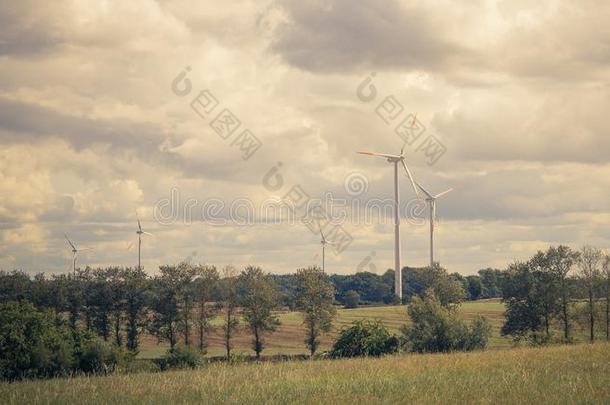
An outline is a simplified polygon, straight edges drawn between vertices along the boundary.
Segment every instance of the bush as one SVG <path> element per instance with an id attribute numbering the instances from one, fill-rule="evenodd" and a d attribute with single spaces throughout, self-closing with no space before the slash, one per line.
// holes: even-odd
<path id="1" fill-rule="evenodd" d="M 79 371 L 90 374 L 106 374 L 114 372 L 121 361 L 122 363 L 122 353 L 115 347 L 99 339 L 93 339 L 85 341 L 79 354 Z"/>
<path id="2" fill-rule="evenodd" d="M 168 350 L 166 354 L 161 359 L 159 365 L 162 370 L 170 369 L 193 368 L 199 367 L 202 363 L 202 358 L 198 350 L 190 346 L 177 345 L 172 352 L 172 350 Z"/>
<path id="3" fill-rule="evenodd" d="M 0 379 L 15 379 L 56 376 L 70 373 L 73 368 L 75 355 L 74 346 L 71 330 L 66 325 L 55 325 L 53 313 L 38 311 L 30 302 L 10 302 L 0 304 Z"/>
<path id="4" fill-rule="evenodd" d="M 476 318 L 470 326 L 458 319 L 456 314 L 455 309 L 444 307 L 438 299 L 432 290 L 427 290 L 423 299 L 419 297 L 414 297 L 407 311 L 413 324 L 404 326 L 401 330 L 403 337 L 403 345 L 407 350 L 415 352 L 436 352 L 467 351 L 485 348 L 491 332 L 491 328 L 488 322 L 483 318 Z"/>
<path id="5" fill-rule="evenodd" d="M 346 292 L 345 297 L 345 308 L 351 309 L 356 308 L 358 307 L 360 300 L 360 296 L 357 291 L 353 290 L 350 290 Z"/>
<path id="6" fill-rule="evenodd" d="M 379 321 L 362 320 L 353 322 L 351 326 L 343 328 L 330 353 L 331 357 L 380 356 L 386 354 L 394 353 L 398 350 L 399 342 L 397 337 L 390 334 L 383 324 Z"/>

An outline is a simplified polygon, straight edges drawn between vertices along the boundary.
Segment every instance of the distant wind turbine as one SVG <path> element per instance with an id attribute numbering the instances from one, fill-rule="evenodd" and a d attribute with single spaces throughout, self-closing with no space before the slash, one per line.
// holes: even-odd
<path id="1" fill-rule="evenodd" d="M 394 197 L 395 201 L 394 208 L 395 245 L 395 293 L 402 301 L 402 277 L 400 263 L 400 216 L 399 211 L 400 207 L 399 192 L 398 171 L 399 163 L 403 167 L 409 179 L 413 189 L 418 199 L 419 199 L 419 193 L 412 175 L 405 162 L 404 149 L 406 144 L 403 144 L 399 155 L 385 154 L 370 152 L 356 152 L 362 154 L 379 157 L 386 158 L 388 163 L 394 163 Z"/>
<path id="2" fill-rule="evenodd" d="M 322 269 L 324 273 L 325 271 L 325 248 L 326 244 L 328 244 L 333 245 L 334 243 L 327 240 L 325 236 L 319 223 L 318 221 L 318 226 L 321 237 L 322 253 Z"/>
<path id="3" fill-rule="evenodd" d="M 76 243 L 70 240 L 67 234 L 64 233 L 65 238 L 69 244 L 73 255 L 73 274 L 76 275 L 75 268 L 76 270 L 76 258 L 78 253 L 82 251 L 91 250 L 93 249 L 89 247 L 81 248 L 77 248 L 77 247 Z"/>
<path id="4" fill-rule="evenodd" d="M 136 232 L 138 235 L 138 268 L 140 271 L 141 267 L 141 250 L 142 234 L 144 234 L 152 236 L 150 233 L 143 231 L 139 217 L 136 210 L 136 215 L 138 227 L 138 229 Z"/>
<path id="5" fill-rule="evenodd" d="M 426 196 L 426 201 L 429 206 L 430 234 L 430 267 L 432 268 L 434 265 L 434 228 L 436 217 L 436 201 L 439 197 L 443 196 L 453 190 L 452 188 L 433 196 L 418 183 L 416 184 Z"/>

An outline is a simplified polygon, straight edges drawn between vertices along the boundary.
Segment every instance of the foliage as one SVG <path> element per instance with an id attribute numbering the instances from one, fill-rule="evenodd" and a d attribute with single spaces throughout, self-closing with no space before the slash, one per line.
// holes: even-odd
<path id="1" fill-rule="evenodd" d="M 467 286 L 467 290 L 468 296 L 470 300 L 476 300 L 480 298 L 482 294 L 483 290 L 483 286 L 480 277 L 475 275 L 471 275 L 466 277 Z"/>
<path id="2" fill-rule="evenodd" d="M 357 291 L 353 290 L 348 290 L 345 296 L 345 308 L 352 309 L 357 308 L 359 304 L 360 300 L 360 296 Z"/>
<path id="3" fill-rule="evenodd" d="M 106 374 L 114 372 L 119 364 L 121 364 L 123 360 L 123 355 L 116 347 L 98 339 L 84 341 L 80 350 L 78 362 L 80 370 L 86 373 L 101 374 Z"/>
<path id="4" fill-rule="evenodd" d="M 0 379 L 15 379 L 58 376 L 81 372 L 86 373 L 104 373 L 114 371 L 122 359 L 120 352 L 104 342 L 94 338 L 85 332 L 74 330 L 63 323 L 57 323 L 54 314 L 48 311 L 39 311 L 30 303 L 26 301 L 0 304 Z"/>
<path id="5" fill-rule="evenodd" d="M 219 275 L 215 266 L 198 266 L 196 269 L 196 275 L 193 281 L 193 291 L 197 307 L 197 315 L 196 322 L 199 338 L 198 345 L 199 351 L 203 354 L 207 353 L 208 339 L 208 335 L 211 329 L 211 321 L 217 314 L 219 309 L 218 305 L 212 303 L 214 294 L 218 288 Z"/>
<path id="6" fill-rule="evenodd" d="M 278 306 L 279 299 L 276 287 L 272 280 L 258 267 L 249 266 L 240 274 L 238 282 L 240 287 L 241 304 L 243 308 L 243 316 L 253 336 L 252 346 L 258 360 L 264 347 L 264 341 L 263 334 L 267 332 L 272 332 L 276 330 L 280 323 L 278 317 L 271 312 Z"/>
<path id="7" fill-rule="evenodd" d="M 330 354 L 333 357 L 381 356 L 381 355 L 394 353 L 398 350 L 399 342 L 397 337 L 389 333 L 381 321 L 359 320 L 361 321 L 355 321 L 348 327 L 344 327 L 334 344 Z"/>
<path id="8" fill-rule="evenodd" d="M 457 318 L 455 308 L 448 308 L 443 305 L 432 290 L 428 290 L 423 298 L 415 297 L 408 308 L 408 314 L 413 324 L 401 327 L 403 338 L 403 345 L 407 350 L 417 352 L 436 352 L 467 351 L 485 348 L 491 332 L 491 328 L 487 321 L 482 318 L 475 320 L 470 326 Z"/>
<path id="9" fill-rule="evenodd" d="M 590 340 L 592 343 L 595 339 L 595 335 L 596 303 L 596 288 L 601 276 L 600 265 L 603 257 L 602 253 L 599 249 L 588 246 L 584 246 L 581 250 L 578 260 L 579 276 L 583 283 L 586 289 L 587 301 L 588 307 Z"/>
<path id="10" fill-rule="evenodd" d="M 190 346 L 178 345 L 172 350 L 168 350 L 164 356 L 161 359 L 159 363 L 161 370 L 189 368 L 193 369 L 202 365 L 202 358 L 199 351 Z"/>
<path id="11" fill-rule="evenodd" d="M 26 301 L 20 302 L 11 302 L 0 304 L 0 379 L 15 379 L 53 376 L 67 374 L 72 370 L 75 359 L 74 346 L 71 330 L 64 325 L 55 325 L 54 316 L 49 312 L 43 312 L 36 310 L 32 304 Z"/>
<path id="12" fill-rule="evenodd" d="M 462 283 L 454 277 L 450 276 L 444 268 L 437 264 L 433 267 L 412 269 L 406 268 L 403 271 L 403 289 L 407 298 L 418 296 L 422 296 L 428 289 L 432 289 L 443 306 L 449 306 L 454 304 L 458 304 L 464 299 L 466 294 Z"/>
<path id="13" fill-rule="evenodd" d="M 303 323 L 306 329 L 306 335 L 305 342 L 313 357 L 319 345 L 319 337 L 321 333 L 326 333 L 330 331 L 332 326 L 332 321 L 336 313 L 336 310 L 333 305 L 334 297 L 333 285 L 322 270 L 316 267 L 297 270 L 297 285 L 296 300 L 297 308 L 303 312 Z"/>
<path id="14" fill-rule="evenodd" d="M 223 310 L 223 323 L 222 328 L 224 336 L 224 341 L 227 359 L 231 359 L 232 340 L 239 327 L 238 309 L 239 301 L 239 297 L 237 287 L 237 280 L 238 282 L 236 271 L 232 266 L 226 266 L 223 270 L 223 278 L 220 282 L 221 300 L 221 306 Z"/>

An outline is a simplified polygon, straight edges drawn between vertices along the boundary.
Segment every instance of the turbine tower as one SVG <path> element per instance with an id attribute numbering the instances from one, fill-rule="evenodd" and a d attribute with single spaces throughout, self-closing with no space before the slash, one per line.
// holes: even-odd
<path id="1" fill-rule="evenodd" d="M 416 184 L 426 196 L 426 201 L 429 206 L 430 235 L 430 268 L 434 267 L 434 229 L 436 214 L 436 201 L 439 197 L 443 196 L 453 190 L 452 188 L 433 196 L 418 183 Z"/>
<path id="2" fill-rule="evenodd" d="M 326 244 L 328 244 L 333 245 L 334 243 L 327 240 L 325 235 L 324 235 L 318 220 L 318 226 L 321 237 L 322 253 L 322 269 L 324 273 L 325 271 L 325 248 Z"/>
<path id="3" fill-rule="evenodd" d="M 404 149 L 406 144 L 403 144 L 399 155 L 377 153 L 373 152 L 356 152 L 362 154 L 379 157 L 386 158 L 387 162 L 394 164 L 394 217 L 395 239 L 395 294 L 402 301 L 402 277 L 400 263 L 400 215 L 399 211 L 400 207 L 399 192 L 399 183 L 398 179 L 399 165 L 402 165 L 409 179 L 413 189 L 418 199 L 420 198 L 415 182 L 411 173 L 405 162 Z"/>
<path id="4" fill-rule="evenodd" d="M 138 229 L 136 232 L 138 235 L 138 270 L 142 269 L 141 268 L 141 250 L 142 234 L 144 234 L 152 236 L 150 233 L 143 231 L 139 217 L 136 210 L 136 215 L 138 227 Z"/>
<path id="5" fill-rule="evenodd" d="M 69 244 L 70 248 L 73 255 L 73 275 L 76 275 L 75 269 L 76 267 L 76 259 L 78 252 L 89 250 L 93 249 L 88 247 L 78 249 L 76 243 L 70 240 L 67 234 L 64 233 L 65 238 Z"/>

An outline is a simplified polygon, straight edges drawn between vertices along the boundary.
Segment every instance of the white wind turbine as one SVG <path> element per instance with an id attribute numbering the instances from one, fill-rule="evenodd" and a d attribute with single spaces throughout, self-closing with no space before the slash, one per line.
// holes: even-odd
<path id="1" fill-rule="evenodd" d="M 321 237 L 322 253 L 322 269 L 324 273 L 325 271 L 325 248 L 326 244 L 328 244 L 333 245 L 334 243 L 327 240 L 325 236 L 319 223 L 318 221 L 318 226 Z"/>
<path id="2" fill-rule="evenodd" d="M 432 268 L 434 265 L 434 228 L 436 217 L 436 201 L 439 197 L 443 196 L 453 190 L 453 188 L 451 188 L 434 196 L 432 195 L 426 190 L 418 183 L 416 184 L 426 196 L 426 201 L 429 206 L 430 235 L 430 267 Z"/>
<path id="3" fill-rule="evenodd" d="M 418 199 L 420 198 L 415 182 L 411 173 L 405 162 L 404 149 L 406 144 L 403 144 L 399 155 L 385 154 L 370 152 L 358 152 L 356 153 L 386 158 L 388 163 L 394 163 L 394 197 L 395 201 L 394 208 L 395 244 L 395 293 L 402 301 L 402 277 L 400 263 L 400 216 L 399 211 L 400 207 L 399 192 L 398 171 L 399 163 L 403 167 L 410 181 L 414 191 Z"/>
<path id="4" fill-rule="evenodd" d="M 143 231 L 139 217 L 136 210 L 136 216 L 138 225 L 138 229 L 136 232 L 138 235 L 138 269 L 141 269 L 141 248 L 142 234 L 144 234 L 152 236 L 153 235 L 145 231 Z"/>
<path id="5" fill-rule="evenodd" d="M 73 274 L 76 275 L 75 271 L 76 265 L 76 259 L 78 252 L 89 250 L 93 249 L 89 247 L 81 248 L 77 248 L 77 247 L 76 243 L 70 240 L 67 234 L 64 233 L 65 238 L 69 244 L 73 255 Z"/>

